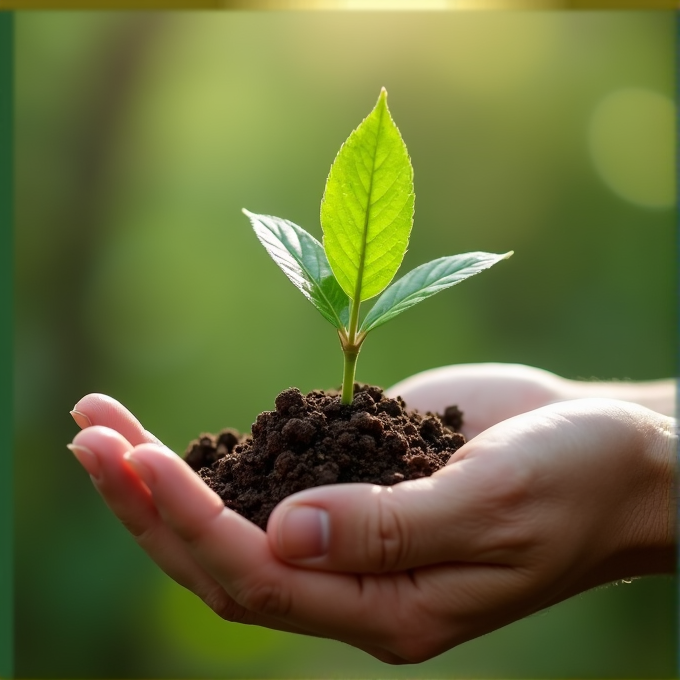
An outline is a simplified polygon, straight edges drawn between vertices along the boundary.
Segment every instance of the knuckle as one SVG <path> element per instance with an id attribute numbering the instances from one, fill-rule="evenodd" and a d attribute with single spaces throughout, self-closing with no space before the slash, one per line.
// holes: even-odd
<path id="1" fill-rule="evenodd" d="M 533 471 L 526 466 L 505 464 L 497 470 L 488 471 L 491 477 L 488 481 L 489 488 L 494 491 L 493 497 L 498 507 L 504 511 L 510 508 L 523 506 L 529 498 L 531 489 L 535 487 L 533 480 Z"/>
<path id="2" fill-rule="evenodd" d="M 421 647 L 419 648 L 405 651 L 403 655 L 404 663 L 413 664 L 419 664 L 429 660 L 435 656 L 435 653 L 431 651 L 426 647 Z"/>
<path id="3" fill-rule="evenodd" d="M 241 604 L 246 610 L 260 614 L 287 618 L 291 610 L 292 606 L 292 601 L 289 593 L 283 589 L 279 584 L 270 582 L 255 582 L 257 583 L 246 584 L 242 586 L 236 598 L 237 602 Z"/>
<path id="4" fill-rule="evenodd" d="M 403 566 L 408 553 L 408 534 L 403 517 L 398 508 L 391 493 L 380 493 L 377 497 L 378 512 L 374 516 L 372 529 L 366 532 L 368 544 L 366 548 L 371 564 L 377 573 L 383 573 L 393 571 Z"/>
<path id="5" fill-rule="evenodd" d="M 499 462 L 495 461 L 493 465 L 477 470 L 474 482 L 474 507 L 475 515 L 483 519 L 487 525 L 505 524 L 509 520 L 514 521 L 517 515 L 524 515 L 527 508 L 533 505 L 537 486 L 533 471 L 517 465 L 513 465 L 508 461 Z"/>
<path id="6" fill-rule="evenodd" d="M 505 556 L 528 549 L 541 537 L 537 535 L 539 513 L 536 506 L 537 496 L 533 490 L 537 487 L 533 472 L 529 470 L 507 467 L 503 475 L 492 480 L 489 488 L 493 491 L 489 495 L 486 512 L 482 511 L 481 516 L 486 516 L 487 524 L 490 528 L 486 537 L 486 542 L 494 547 L 496 551 Z"/>
<path id="7" fill-rule="evenodd" d="M 393 651 L 382 645 L 378 647 L 358 647 L 380 661 L 386 664 L 393 665 L 402 665 L 410 663 L 398 653 Z"/>
<path id="8" fill-rule="evenodd" d="M 443 651 L 439 646 L 435 645 L 431 639 L 424 638 L 420 635 L 414 633 L 413 635 L 401 635 L 396 638 L 391 648 L 399 660 L 398 664 L 418 664 L 427 661 Z"/>
<path id="9" fill-rule="evenodd" d="M 386 653 L 378 653 L 374 654 L 375 657 L 384 663 L 395 666 L 410 664 L 411 662 L 393 653 L 388 652 Z"/>
<path id="10" fill-rule="evenodd" d="M 248 624 L 251 620 L 251 613 L 228 596 L 222 588 L 218 587 L 213 590 L 203 597 L 204 602 L 221 618 L 227 621 L 235 623 Z"/>
<path id="11" fill-rule="evenodd" d="M 455 645 L 455 639 L 454 632 L 444 619 L 436 612 L 437 607 L 431 603 L 420 602 L 394 611 L 387 639 L 383 647 L 397 658 L 399 664 L 417 664 L 428 660 L 440 654 Z"/>

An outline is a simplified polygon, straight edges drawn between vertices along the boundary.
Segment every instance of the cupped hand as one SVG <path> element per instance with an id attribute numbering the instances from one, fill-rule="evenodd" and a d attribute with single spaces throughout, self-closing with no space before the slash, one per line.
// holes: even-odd
<path id="1" fill-rule="evenodd" d="M 463 413 L 463 433 L 468 440 L 500 421 L 555 402 L 571 398 L 570 381 L 550 372 L 526 365 L 497 363 L 480 363 L 451 365 L 424 371 L 399 382 L 387 391 L 388 396 L 401 396 L 409 408 L 442 413 L 447 406 L 457 405 Z"/>
<path id="2" fill-rule="evenodd" d="M 610 398 L 639 404 L 670 417 L 675 414 L 676 381 L 667 379 L 642 382 L 619 381 L 577 380 L 567 379 L 545 370 L 521 364 L 489 363 L 451 365 L 424 371 L 408 378 L 387 390 L 389 396 L 401 396 L 410 408 L 441 413 L 447 406 L 456 405 L 462 410 L 464 418 L 463 432 L 468 439 L 503 420 L 556 402 L 584 398 Z"/>
<path id="3" fill-rule="evenodd" d="M 185 463 L 142 426 L 135 416 L 121 404 L 107 395 L 91 394 L 78 401 L 71 414 L 82 429 L 69 447 L 90 475 L 93 483 L 107 505 L 152 559 L 173 579 L 196 594 L 221 617 L 233 621 L 256 624 L 293 632 L 306 632 L 246 609 L 234 601 L 220 583 L 194 556 L 187 542 L 162 516 L 162 506 L 158 504 L 136 468 L 130 464 L 129 455 L 134 451 L 149 452 L 167 465 L 170 475 L 178 466 L 183 474 L 183 481 L 189 484 L 186 490 L 177 489 L 176 501 L 189 507 L 198 482 L 198 497 L 205 500 L 200 492 L 207 489 Z M 169 476 L 168 483 L 182 483 Z M 264 536 L 260 528 L 250 525 L 258 532 Z"/>
<path id="4" fill-rule="evenodd" d="M 161 568 L 227 619 L 342 640 L 390 663 L 419 662 L 598 584 L 625 577 L 673 570 L 672 490 L 674 441 L 670 419 L 631 403 L 603 400 L 578 400 L 554 404 L 498 422 L 457 451 L 448 465 L 431 477 L 387 487 L 359 484 L 314 488 L 289 497 L 274 510 L 266 533 L 224 506 L 183 461 L 157 442 L 124 407 L 100 395 L 89 395 L 75 407 L 93 424 L 75 437 L 75 453 L 94 475 L 94 482 L 107 503 Z"/>

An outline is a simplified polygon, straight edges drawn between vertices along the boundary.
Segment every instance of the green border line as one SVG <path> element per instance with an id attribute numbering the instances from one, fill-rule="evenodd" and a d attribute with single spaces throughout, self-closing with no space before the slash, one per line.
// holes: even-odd
<path id="1" fill-rule="evenodd" d="M 0 446 L 0 677 L 9 678 L 13 676 L 13 554 L 13 468 L 12 461 L 13 439 L 12 417 L 13 367 L 12 316 L 13 240 L 12 236 L 13 208 L 13 78 L 14 13 L 2 11 L 0 15 L 0 391 L 0 435 L 2 439 Z"/>

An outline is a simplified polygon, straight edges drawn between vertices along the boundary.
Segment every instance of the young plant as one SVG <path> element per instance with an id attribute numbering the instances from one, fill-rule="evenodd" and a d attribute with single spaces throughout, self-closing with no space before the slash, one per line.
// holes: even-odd
<path id="1" fill-rule="evenodd" d="M 285 219 L 243 211 L 248 216 L 259 239 L 270 255 L 293 283 L 337 330 L 344 355 L 344 369 L 341 400 L 344 405 L 352 402 L 357 357 L 368 333 L 419 302 L 511 256 L 513 251 L 503 254 L 478 252 L 442 257 L 421 265 L 389 286 L 405 255 L 413 222 L 414 202 L 413 171 L 405 144 L 387 108 L 387 91 L 383 88 L 374 109 L 351 134 L 339 151 L 332 165 L 321 204 L 321 224 L 323 232 L 323 245 L 299 226 Z M 360 324 L 359 315 L 361 303 L 382 293 Z"/>

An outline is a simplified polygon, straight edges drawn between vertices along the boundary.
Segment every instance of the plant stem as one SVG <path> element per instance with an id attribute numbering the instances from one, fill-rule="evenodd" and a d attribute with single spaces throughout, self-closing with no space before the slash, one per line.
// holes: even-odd
<path id="1" fill-rule="evenodd" d="M 349 326 L 346 334 L 341 334 L 341 341 L 344 357 L 344 367 L 341 399 L 341 403 L 347 405 L 351 404 L 353 399 L 354 381 L 357 358 L 364 338 L 363 334 L 358 336 L 357 332 L 359 324 L 359 313 L 360 301 L 351 299 L 350 310 Z"/>
<path id="2" fill-rule="evenodd" d="M 341 403 L 347 405 L 351 404 L 353 399 L 354 385 L 354 380 L 357 360 L 359 352 L 359 348 L 343 349 L 344 359 L 344 368 L 342 390 Z"/>

